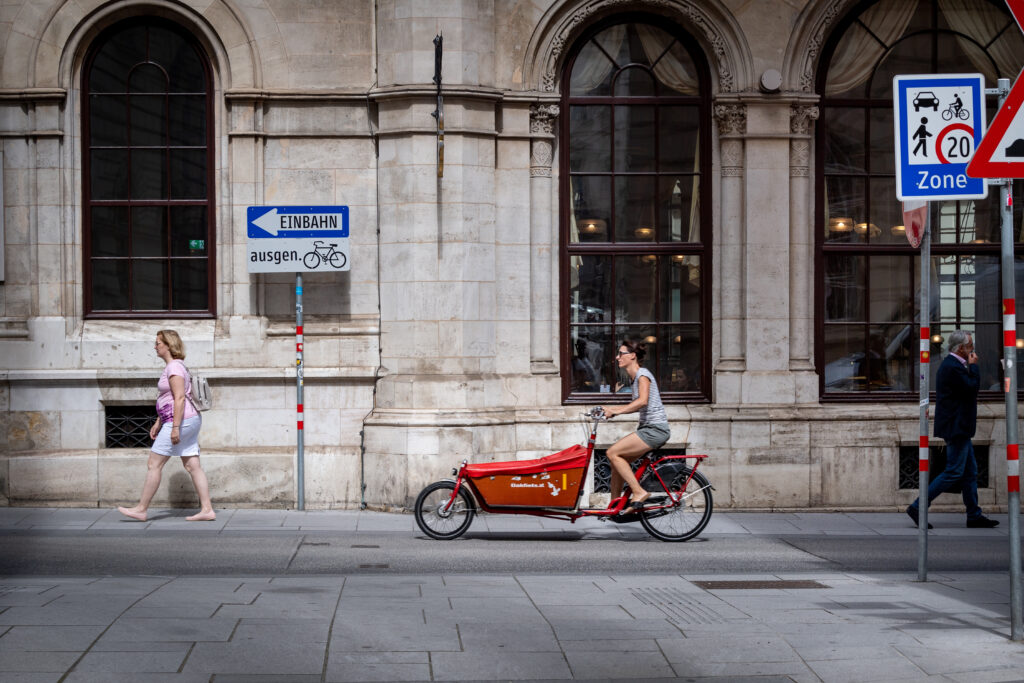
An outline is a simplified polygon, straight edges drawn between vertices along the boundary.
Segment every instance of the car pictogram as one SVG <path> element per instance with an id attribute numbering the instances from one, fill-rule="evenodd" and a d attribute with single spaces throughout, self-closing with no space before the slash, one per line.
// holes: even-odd
<path id="1" fill-rule="evenodd" d="M 926 108 L 931 107 L 934 111 L 938 111 L 939 101 L 932 91 L 920 91 L 915 97 L 913 101 L 915 112 L 919 112 L 922 107 Z"/>

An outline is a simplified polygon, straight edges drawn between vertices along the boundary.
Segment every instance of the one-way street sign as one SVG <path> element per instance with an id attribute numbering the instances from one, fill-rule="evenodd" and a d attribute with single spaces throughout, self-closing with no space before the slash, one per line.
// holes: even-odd
<path id="1" fill-rule="evenodd" d="M 349 206 L 252 206 L 247 208 L 248 272 L 328 272 L 349 270 Z"/>
<path id="2" fill-rule="evenodd" d="M 984 180 L 967 176 L 967 166 L 984 134 L 985 120 L 984 77 L 980 74 L 944 74 L 940 75 L 900 75 L 893 78 L 897 198 L 903 201 L 917 199 L 929 201 L 985 198 L 989 188 Z"/>

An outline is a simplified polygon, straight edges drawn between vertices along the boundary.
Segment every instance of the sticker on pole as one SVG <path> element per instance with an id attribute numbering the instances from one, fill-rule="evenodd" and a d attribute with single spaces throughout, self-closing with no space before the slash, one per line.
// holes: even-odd
<path id="1" fill-rule="evenodd" d="M 984 135 L 986 118 L 985 114 L 984 77 L 980 74 L 945 74 L 941 75 L 900 75 L 893 78 L 897 198 L 904 201 L 916 199 L 928 201 L 985 198 L 989 191 L 984 179 L 969 177 L 967 167 Z"/>
<path id="2" fill-rule="evenodd" d="M 921 200 L 909 200 L 904 202 L 902 211 L 906 236 L 911 246 L 917 248 L 920 246 L 924 233 L 927 218 L 928 206 L 928 202 Z"/>

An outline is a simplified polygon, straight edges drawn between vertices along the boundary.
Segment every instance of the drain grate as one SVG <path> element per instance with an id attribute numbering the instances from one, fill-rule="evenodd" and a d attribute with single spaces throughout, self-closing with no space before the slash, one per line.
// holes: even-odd
<path id="1" fill-rule="evenodd" d="M 708 580 L 706 581 L 691 581 L 696 586 L 708 590 L 753 589 L 823 589 L 829 587 L 814 580 Z"/>
<path id="2" fill-rule="evenodd" d="M 664 613 L 669 621 L 678 625 L 722 624 L 727 622 L 728 618 L 716 610 L 710 605 L 700 601 L 700 595 L 670 588 L 635 588 L 630 590 L 634 597 L 644 604 L 657 608 Z"/>

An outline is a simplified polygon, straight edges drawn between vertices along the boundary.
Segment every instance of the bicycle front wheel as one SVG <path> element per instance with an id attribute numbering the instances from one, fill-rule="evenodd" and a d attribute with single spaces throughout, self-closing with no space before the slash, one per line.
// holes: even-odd
<path id="1" fill-rule="evenodd" d="M 452 540 L 462 535 L 471 524 L 475 511 L 472 501 L 464 487 L 460 487 L 458 494 L 452 501 L 452 494 L 455 488 L 455 483 L 450 481 L 439 481 L 425 487 L 417 498 L 414 508 L 415 519 L 420 529 L 429 537 L 438 540 Z"/>
<path id="2" fill-rule="evenodd" d="M 951 120 L 953 116 L 953 112 L 949 109 L 943 111 L 941 115 L 943 120 L 947 121 Z"/>
<path id="3" fill-rule="evenodd" d="M 712 513 L 713 505 L 712 491 L 706 478 L 698 471 L 691 476 L 691 468 L 665 468 L 664 475 L 660 466 L 659 474 L 667 484 L 671 500 L 665 502 L 666 507 L 661 507 L 660 501 L 649 509 L 644 507 L 640 517 L 641 524 L 651 535 L 660 540 L 670 542 L 686 541 L 699 535 L 706 526 Z M 675 505 L 669 505 L 670 501 L 675 501 Z"/>
<path id="4" fill-rule="evenodd" d="M 312 270 L 316 268 L 320 265 L 321 259 L 320 255 L 317 252 L 313 251 L 307 253 L 304 257 L 303 262 L 305 267 Z"/>

